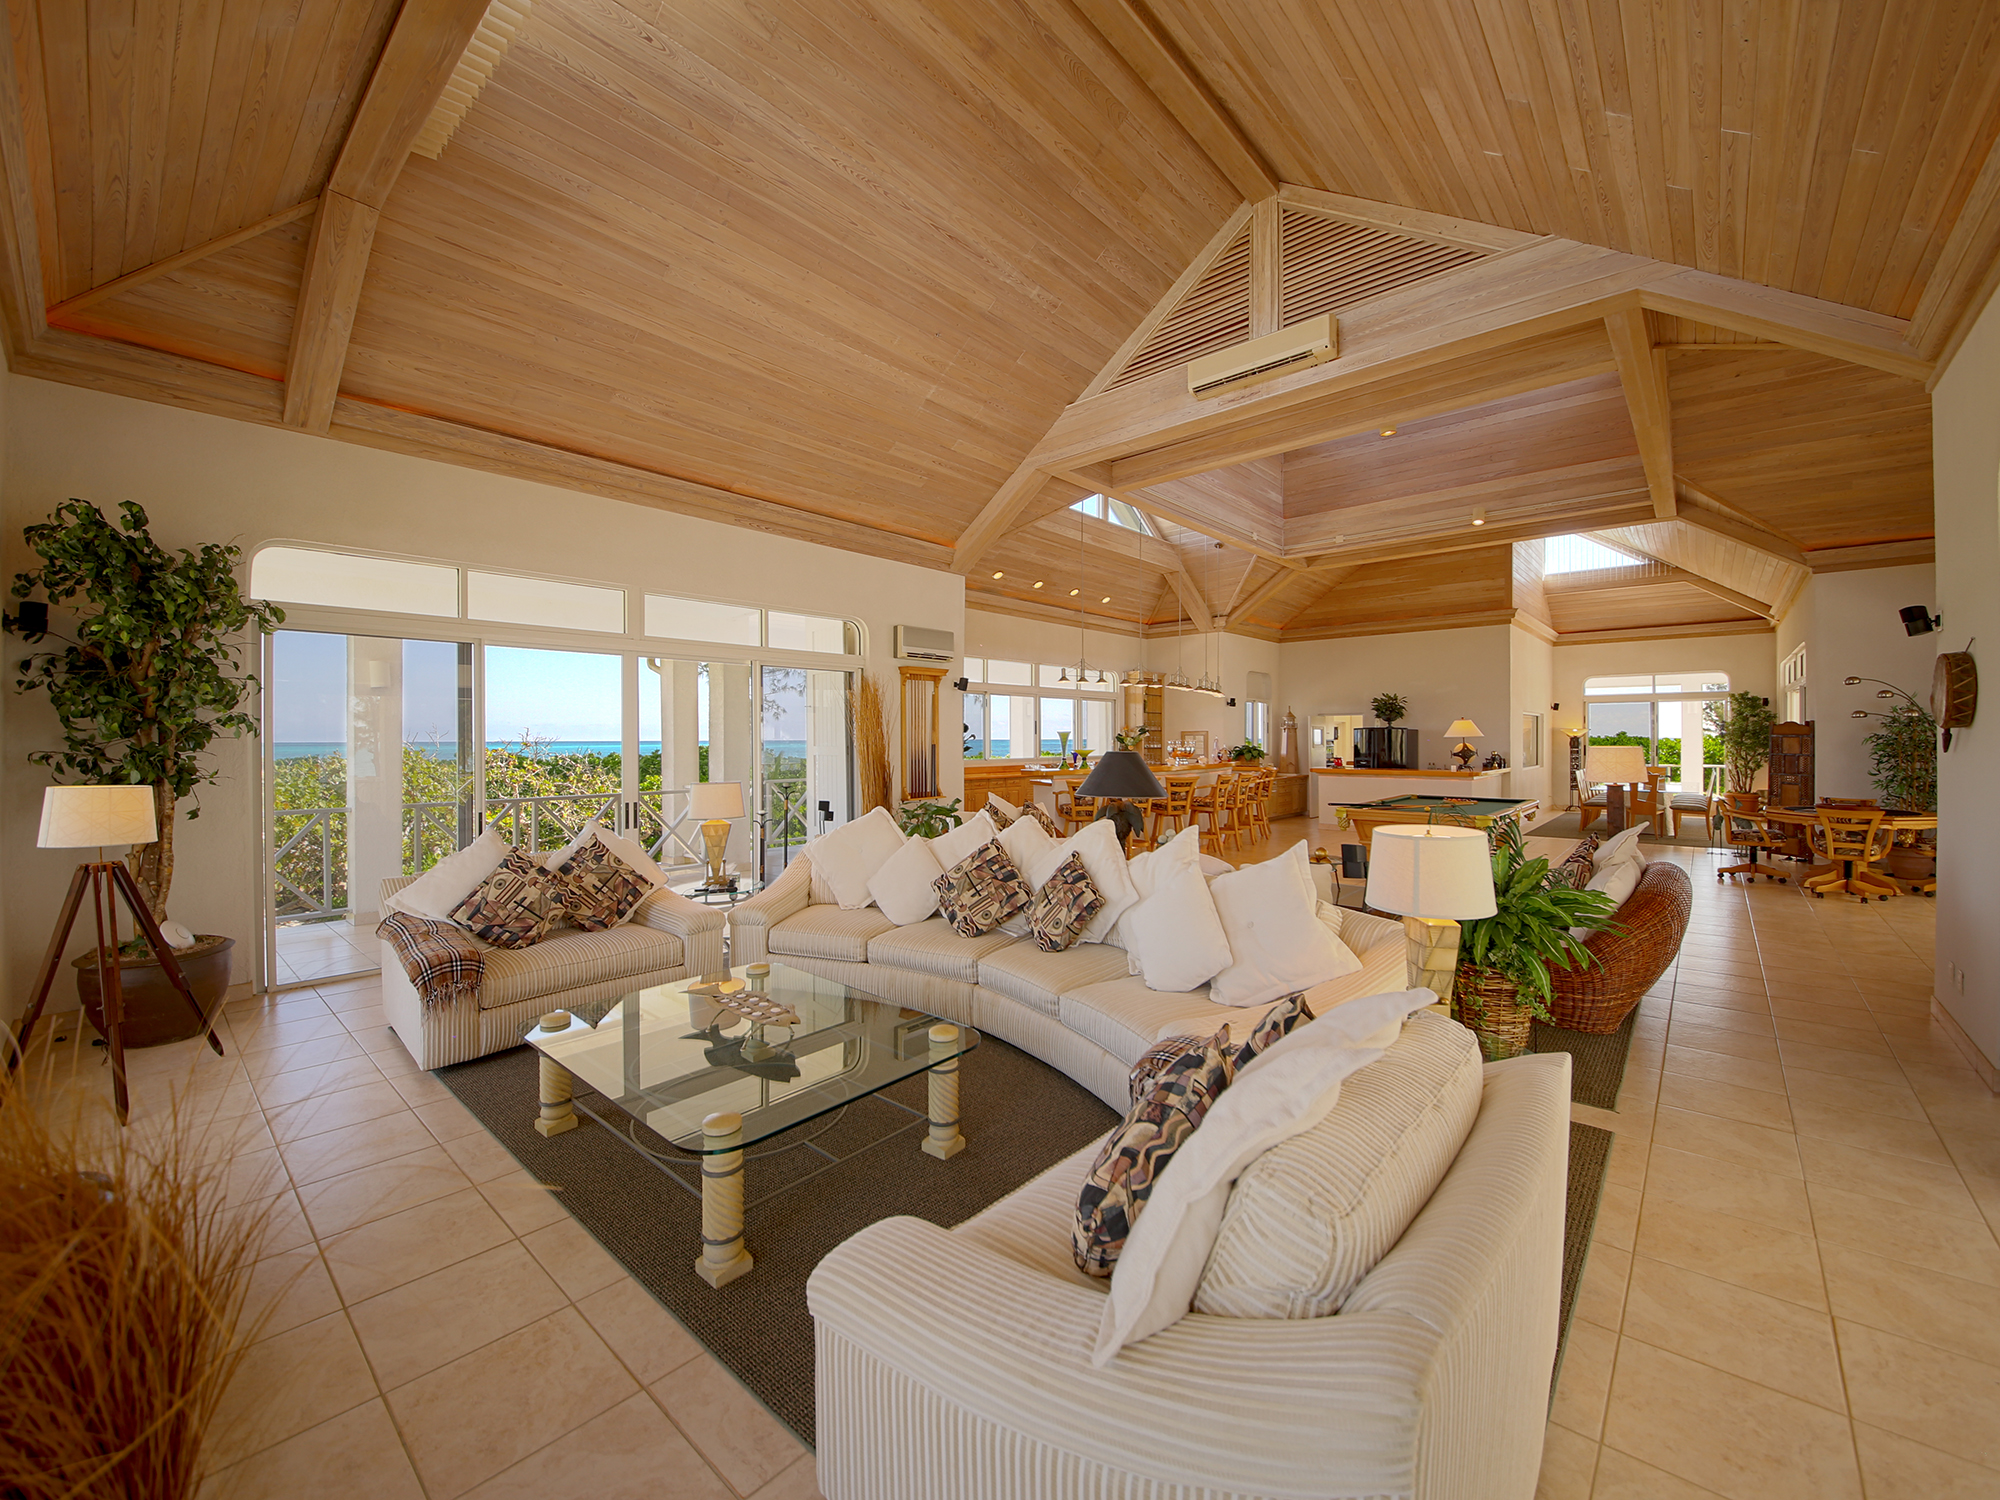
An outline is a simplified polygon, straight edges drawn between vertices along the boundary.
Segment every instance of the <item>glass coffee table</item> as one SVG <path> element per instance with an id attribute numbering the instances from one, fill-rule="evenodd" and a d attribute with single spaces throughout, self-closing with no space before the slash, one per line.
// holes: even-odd
<path id="1" fill-rule="evenodd" d="M 743 1242 L 744 1150 L 922 1073 L 929 1073 L 928 1113 L 885 1099 L 915 1117 L 902 1130 L 927 1125 L 922 1150 L 945 1161 L 963 1149 L 958 1106 L 958 1060 L 980 1043 L 978 1032 L 804 971 L 773 963 L 646 988 L 621 997 L 593 1021 L 588 1014 L 553 1012 L 523 1038 L 540 1053 L 540 1114 L 535 1128 L 547 1137 L 575 1128 L 578 1109 L 607 1127 L 703 1203 L 702 1251 L 694 1269 L 715 1289 L 748 1274 L 754 1263 Z M 577 1079 L 694 1159 L 675 1158 L 642 1145 L 629 1131 L 573 1099 Z M 702 988 L 731 980 L 751 1008 L 779 1007 L 797 1021 L 755 1020 Z M 841 1160 L 810 1141 L 794 1144 L 826 1158 L 825 1168 Z M 699 1188 L 683 1174 L 699 1168 Z"/>

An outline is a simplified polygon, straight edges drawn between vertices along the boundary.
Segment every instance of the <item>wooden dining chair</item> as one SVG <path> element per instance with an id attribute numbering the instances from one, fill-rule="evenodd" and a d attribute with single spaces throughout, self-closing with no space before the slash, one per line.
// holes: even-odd
<path id="1" fill-rule="evenodd" d="M 1236 848 L 1240 832 L 1236 820 L 1238 794 L 1237 777 L 1225 774 L 1218 776 L 1205 801 L 1197 800 L 1193 806 L 1201 839 L 1209 840 L 1218 856 L 1222 851 L 1225 838 Z"/>
<path id="2" fill-rule="evenodd" d="M 1760 853 L 1770 853 L 1778 842 L 1762 814 L 1762 795 L 1756 792 L 1727 794 L 1721 798 L 1720 816 L 1724 843 L 1728 848 L 1747 850 L 1748 862 L 1720 868 L 1717 872 L 1718 882 L 1729 876 L 1745 875 L 1752 884 L 1758 875 L 1786 884 L 1787 877 L 1757 862 Z"/>
<path id="3" fill-rule="evenodd" d="M 1253 839 L 1270 839 L 1272 834 L 1268 811 L 1268 802 L 1276 781 L 1276 771 L 1266 768 L 1250 774 L 1246 779 L 1246 790 L 1239 800 L 1238 817 L 1244 831 Z"/>
<path id="4" fill-rule="evenodd" d="M 1158 847 L 1163 841 L 1169 824 L 1176 835 L 1194 822 L 1192 800 L 1199 778 L 1193 775 L 1170 775 L 1160 778 L 1168 796 L 1153 801 L 1148 834 L 1151 847 Z"/>
<path id="5" fill-rule="evenodd" d="M 1872 896 L 1882 901 L 1902 891 L 1886 873 L 1869 869 L 1869 865 L 1886 857 L 1894 836 L 1894 829 L 1884 826 L 1884 813 L 1879 808 L 1819 809 L 1816 823 L 1808 829 L 1808 838 L 1814 853 L 1834 867 L 1825 874 L 1806 876 L 1801 883 L 1818 898 L 1835 891 L 1855 894 L 1864 903 Z"/>
<path id="6" fill-rule="evenodd" d="M 1573 775 L 1580 816 L 1580 831 L 1587 831 L 1590 825 L 1597 817 L 1606 814 L 1608 807 L 1608 791 L 1602 786 L 1593 786 L 1580 769 Z"/>

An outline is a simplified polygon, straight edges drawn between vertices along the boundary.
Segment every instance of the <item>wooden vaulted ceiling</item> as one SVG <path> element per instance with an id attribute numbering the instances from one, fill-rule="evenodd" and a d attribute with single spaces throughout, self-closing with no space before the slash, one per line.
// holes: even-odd
<path id="1" fill-rule="evenodd" d="M 1811 571 L 1920 557 L 1930 534 L 1928 381 L 1993 287 L 2000 255 L 2000 7 L 1872 0 L 1705 7 L 1609 7 L 1582 0 L 1054 0 L 759 0 L 105 0 L 8 0 L 14 57 L 0 102 L 4 313 L 13 369 L 543 480 L 964 573 L 971 603 L 1051 616 L 1077 604 L 1138 629 L 1183 619 L 1298 637 L 1507 617 L 1574 639 L 1640 628 L 1767 628 Z M 1339 318 L 1340 358 L 1206 402 L 1186 395 L 1185 359 L 1327 310 Z M 1603 577 L 1527 580 L 1539 537 L 1593 531 L 1635 559 Z M 1159 534 L 1145 539 L 1066 509 L 1095 490 L 1139 505 Z"/>

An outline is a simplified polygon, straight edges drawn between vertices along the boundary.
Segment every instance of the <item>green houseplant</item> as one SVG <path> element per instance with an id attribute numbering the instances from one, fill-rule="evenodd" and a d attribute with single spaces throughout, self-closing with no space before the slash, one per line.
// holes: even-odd
<path id="1" fill-rule="evenodd" d="M 1613 903 L 1608 895 L 1551 882 L 1546 858 L 1527 859 L 1518 829 L 1512 827 L 1497 840 L 1492 856 L 1496 909 L 1494 916 L 1466 921 L 1461 928 L 1460 959 L 1453 1005 L 1454 1014 L 1477 1035 L 1485 1058 L 1491 1061 L 1525 1052 L 1532 1019 L 1550 1021 L 1551 967 L 1569 969 L 1595 961 L 1570 929 L 1577 927 L 1593 930 L 1612 925 Z"/>
<path id="2" fill-rule="evenodd" d="M 1885 808 L 1909 812 L 1936 813 L 1937 805 L 1938 726 L 1931 713 L 1911 699 L 1881 714 L 1881 726 L 1864 740 L 1870 755 L 1870 778 Z"/>
<path id="3" fill-rule="evenodd" d="M 1265 748 L 1253 741 L 1246 741 L 1241 744 L 1231 747 L 1226 753 L 1229 759 L 1235 762 L 1252 764 L 1261 763 L 1266 757 Z"/>
<path id="4" fill-rule="evenodd" d="M 1408 709 L 1407 699 L 1402 695 L 1390 693 L 1383 693 L 1371 700 L 1370 709 L 1384 725 L 1393 725 L 1407 715 Z"/>
<path id="5" fill-rule="evenodd" d="M 1769 762 L 1772 732 L 1778 720 L 1766 701 L 1754 693 L 1739 690 L 1720 703 L 1711 700 L 1705 709 L 1706 724 L 1720 739 L 1729 787 L 1733 793 L 1750 793 L 1753 789 L 1756 776 Z"/>
<path id="6" fill-rule="evenodd" d="M 243 599 L 236 577 L 239 548 L 216 543 L 170 553 L 151 538 L 144 509 L 127 501 L 115 523 L 95 506 L 73 498 L 23 535 L 42 565 L 14 577 L 12 595 L 21 601 L 39 589 L 49 604 L 75 615 L 67 645 L 33 653 L 18 664 L 17 690 L 46 692 L 63 731 L 63 748 L 29 755 L 64 781 L 147 785 L 153 789 L 159 837 L 128 855 L 133 876 L 156 918 L 165 920 L 174 873 L 175 815 L 180 803 L 219 775 L 203 757 L 216 738 L 256 732 L 256 720 L 240 706 L 258 683 L 240 668 L 246 632 L 269 633 L 284 619 L 281 609 Z M 123 987 L 130 1012 L 126 1045 L 146 1045 L 193 1033 L 158 967 L 141 951 L 123 959 Z M 218 1002 L 228 983 L 230 938 L 203 934 L 181 961 L 205 1009 Z M 95 957 L 78 962 L 79 987 L 88 1008 L 96 1001 Z M 20 616 L 5 615 L 6 629 L 22 631 Z"/>
<path id="7" fill-rule="evenodd" d="M 961 799 L 954 798 L 947 802 L 932 800 L 923 800 L 904 803 L 896 816 L 898 824 L 905 835 L 929 839 L 937 837 L 962 824 Z"/>

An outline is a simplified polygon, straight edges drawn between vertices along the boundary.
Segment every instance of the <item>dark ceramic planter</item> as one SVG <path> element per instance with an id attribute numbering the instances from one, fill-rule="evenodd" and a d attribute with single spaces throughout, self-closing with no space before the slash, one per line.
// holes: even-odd
<path id="1" fill-rule="evenodd" d="M 175 956 L 202 1010 L 202 1020 L 193 1016 L 159 963 L 150 957 L 123 956 L 120 961 L 120 982 L 124 1013 L 122 1043 L 127 1049 L 151 1047 L 200 1036 L 229 988 L 234 939 L 201 934 L 195 947 Z M 79 996 L 91 1025 L 101 1037 L 108 1034 L 102 1006 L 95 951 L 73 959 Z"/>

